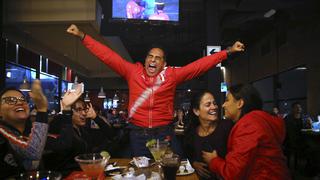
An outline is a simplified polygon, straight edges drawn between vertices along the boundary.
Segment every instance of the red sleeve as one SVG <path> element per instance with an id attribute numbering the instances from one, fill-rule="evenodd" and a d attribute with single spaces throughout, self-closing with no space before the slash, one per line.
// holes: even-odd
<path id="1" fill-rule="evenodd" d="M 178 84 L 183 82 L 184 81 L 189 80 L 202 74 L 209 70 L 211 68 L 218 64 L 223 60 L 227 58 L 227 54 L 226 50 L 223 50 L 223 51 L 216 53 L 212 55 L 201 58 L 185 66 L 180 68 L 176 68 L 176 72 L 177 82 Z"/>
<path id="2" fill-rule="evenodd" d="M 209 166 L 210 170 L 217 173 L 225 179 L 242 179 L 245 177 L 246 173 L 252 164 L 256 156 L 259 139 L 261 136 L 261 132 L 256 125 L 252 124 L 252 121 L 248 123 L 246 122 L 240 126 L 236 127 L 232 133 L 230 139 L 232 144 L 228 148 L 228 152 L 224 160 L 219 157 L 212 159 Z"/>
<path id="3" fill-rule="evenodd" d="M 87 49 L 94 55 L 101 60 L 105 64 L 117 73 L 127 79 L 129 78 L 131 70 L 137 65 L 127 61 L 120 56 L 115 52 L 108 47 L 95 40 L 90 36 L 86 35 L 82 42 Z"/>

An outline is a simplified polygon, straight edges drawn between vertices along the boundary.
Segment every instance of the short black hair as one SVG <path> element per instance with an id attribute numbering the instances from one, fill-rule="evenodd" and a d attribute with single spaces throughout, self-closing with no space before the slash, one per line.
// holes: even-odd
<path id="1" fill-rule="evenodd" d="M 87 105 L 82 97 L 78 98 L 71 106 L 72 109 L 75 109 L 75 105 L 78 103 L 80 103 L 84 105 L 84 107 L 87 107 Z"/>
<path id="2" fill-rule="evenodd" d="M 229 87 L 229 91 L 236 100 L 238 100 L 242 99 L 244 102 L 244 104 L 241 111 L 241 117 L 246 114 L 254 110 L 261 110 L 263 106 L 263 103 L 260 95 L 256 88 L 249 84 L 239 84 L 237 85 L 231 86 Z"/>
<path id="3" fill-rule="evenodd" d="M 156 6 L 158 10 L 163 10 L 165 6 L 165 3 L 161 2 L 161 4 L 157 4 Z"/>
<path id="4" fill-rule="evenodd" d="M 6 87 L 8 88 L 4 88 L 0 93 L 0 100 L 4 94 L 9 91 L 15 91 L 20 92 L 25 98 L 25 94 L 21 91 L 15 87 Z"/>
<path id="5" fill-rule="evenodd" d="M 293 108 L 297 105 L 301 105 L 299 106 L 303 105 L 300 103 L 302 102 L 296 101 L 291 104 L 291 108 Z"/>
<path id="6" fill-rule="evenodd" d="M 151 50 L 151 49 L 156 48 L 161 49 L 163 52 L 163 59 L 166 61 L 167 56 L 166 49 L 163 45 L 156 43 L 154 43 L 150 46 L 149 47 L 147 53 L 148 55 L 149 53 Z"/>

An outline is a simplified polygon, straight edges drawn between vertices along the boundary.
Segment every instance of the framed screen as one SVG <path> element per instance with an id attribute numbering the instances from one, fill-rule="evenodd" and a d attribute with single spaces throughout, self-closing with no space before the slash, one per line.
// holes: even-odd
<path id="1" fill-rule="evenodd" d="M 179 0 L 112 0 L 112 18 L 115 19 L 122 19 L 127 20 L 125 19 L 146 20 L 169 21 L 175 21 L 175 22 L 179 21 Z"/>
<path id="2" fill-rule="evenodd" d="M 226 82 L 221 82 L 221 92 L 227 92 L 228 89 L 227 84 Z"/>
<path id="3" fill-rule="evenodd" d="M 111 109 L 113 106 L 112 102 L 113 104 L 113 100 L 109 98 L 105 98 L 107 99 L 104 99 L 103 105 L 104 109 Z"/>

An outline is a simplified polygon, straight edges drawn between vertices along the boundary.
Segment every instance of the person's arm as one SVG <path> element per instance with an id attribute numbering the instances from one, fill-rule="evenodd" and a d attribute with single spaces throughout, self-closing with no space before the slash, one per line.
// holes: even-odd
<path id="1" fill-rule="evenodd" d="M 47 142 L 46 145 L 45 149 L 49 151 L 60 152 L 62 152 L 72 147 L 73 134 L 72 117 L 72 111 L 63 111 L 63 114 L 59 115 L 55 117 L 57 121 L 63 121 L 63 124 L 59 133 L 60 134 L 48 134 Z"/>
<path id="2" fill-rule="evenodd" d="M 48 137 L 48 141 L 46 145 L 46 150 L 58 151 L 62 151 L 71 148 L 73 139 L 73 134 L 72 115 L 73 113 L 71 109 L 71 105 L 82 95 L 82 84 L 78 84 L 75 89 L 75 91 L 67 91 L 64 96 L 60 103 L 61 107 L 62 115 L 57 116 L 56 118 L 64 123 L 63 126 L 58 135 L 54 135 L 50 134 Z"/>
<path id="3" fill-rule="evenodd" d="M 259 129 L 255 124 L 246 123 L 241 126 L 236 127 L 237 129 L 233 131 L 232 138 L 232 146 L 228 149 L 229 151 L 224 159 L 220 157 L 218 157 L 215 151 L 213 153 L 216 157 L 209 160 L 209 169 L 214 172 L 221 176 L 225 179 L 243 179 L 243 178 L 256 157 L 259 140 L 261 137 L 261 133 L 262 129 Z M 204 153 L 204 159 L 208 162 L 208 158 L 205 157 L 208 153 Z"/>
<path id="4" fill-rule="evenodd" d="M 176 72 L 177 84 L 181 83 L 184 81 L 189 80 L 193 78 L 201 75 L 206 72 L 210 69 L 218 64 L 223 60 L 226 59 L 228 54 L 232 54 L 232 53 L 244 51 L 244 45 L 240 42 L 236 41 L 232 47 L 212 55 L 201 58 L 187 65 L 180 68 L 176 68 L 175 71 Z"/>
<path id="5" fill-rule="evenodd" d="M 83 44 L 89 51 L 103 62 L 108 66 L 119 74 L 127 79 L 130 75 L 130 72 L 138 65 L 127 61 L 120 56 L 118 54 L 108 47 L 95 40 L 90 36 L 86 34 L 79 30 L 77 26 L 72 24 L 67 30 L 67 32 L 81 39 Z"/>

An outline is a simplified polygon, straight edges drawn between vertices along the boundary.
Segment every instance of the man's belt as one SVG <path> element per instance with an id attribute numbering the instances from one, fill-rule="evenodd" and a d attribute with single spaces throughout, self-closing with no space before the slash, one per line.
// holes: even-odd
<path id="1" fill-rule="evenodd" d="M 173 130 L 173 128 L 171 124 L 168 125 L 155 127 L 153 128 L 147 128 L 136 126 L 134 126 L 130 129 L 136 132 L 142 133 L 145 134 L 158 134 L 164 131 L 169 130 Z"/>

